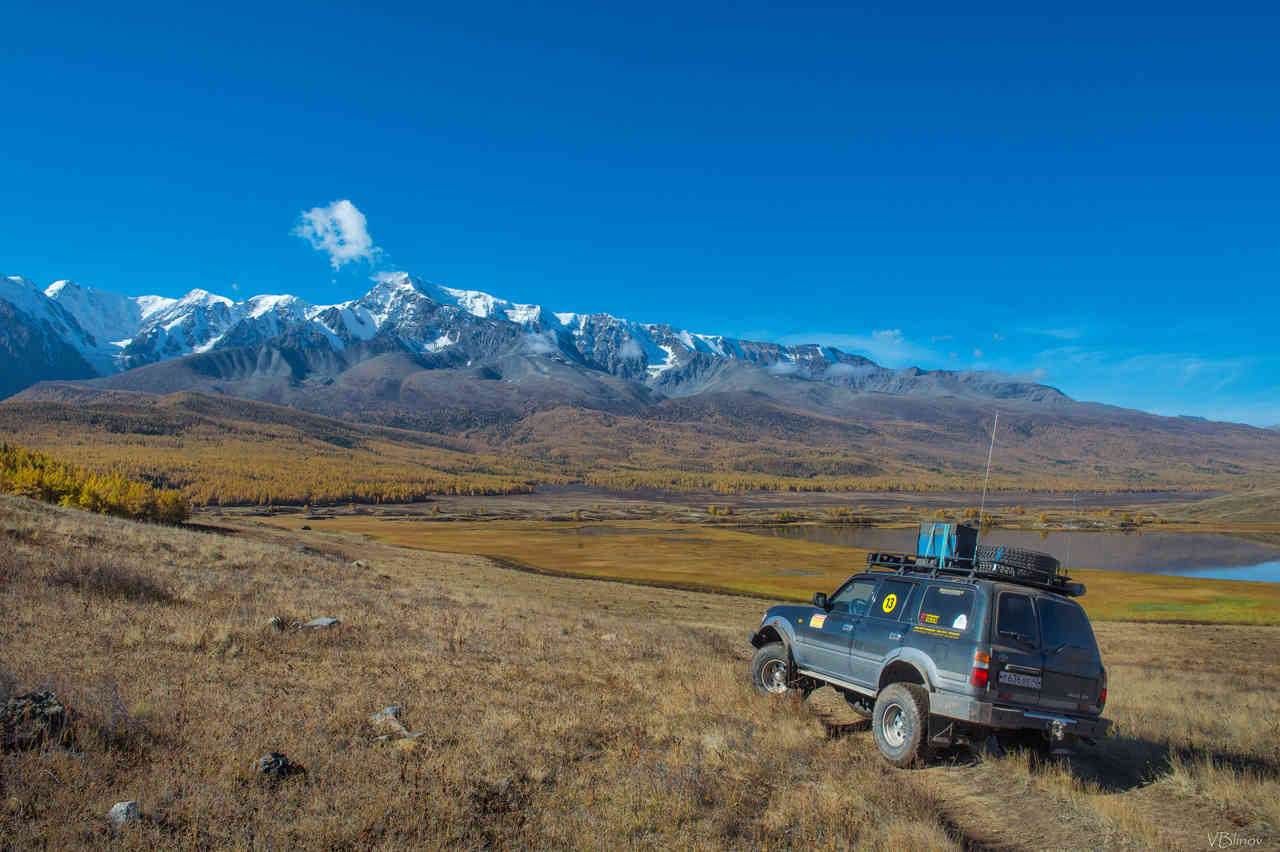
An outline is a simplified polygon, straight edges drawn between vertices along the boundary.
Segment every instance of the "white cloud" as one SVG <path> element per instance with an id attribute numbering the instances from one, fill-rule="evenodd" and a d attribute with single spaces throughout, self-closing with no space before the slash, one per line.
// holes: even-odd
<path id="1" fill-rule="evenodd" d="M 983 350 L 979 348 L 975 348 L 973 351 L 973 357 L 977 359 L 981 359 L 985 356 Z"/>
<path id="2" fill-rule="evenodd" d="M 997 342 L 1003 342 L 1008 338 L 998 333 L 993 333 L 993 340 Z"/>
<path id="3" fill-rule="evenodd" d="M 624 344 L 619 348 L 619 355 L 622 359 L 629 360 L 643 360 L 645 356 L 643 347 L 632 338 L 628 338 Z"/>
<path id="4" fill-rule="evenodd" d="M 941 360 L 939 355 L 931 349 L 908 340 L 900 329 L 880 329 L 868 335 L 856 334 L 836 334 L 814 333 L 788 335 L 778 342 L 786 344 L 815 344 L 833 346 L 843 351 L 864 355 L 882 366 L 893 368 L 913 366 L 925 366 L 935 364 Z"/>
<path id="5" fill-rule="evenodd" d="M 856 366 L 845 363 L 833 363 L 827 369 L 823 375 L 827 378 L 851 378 L 869 375 L 875 372 L 876 368 L 864 365 L 862 366 Z"/>
<path id="6" fill-rule="evenodd" d="M 779 360 L 770 365 L 766 368 L 769 373 L 780 376 L 790 375 L 796 373 L 799 369 L 798 365 L 791 361 Z"/>
<path id="7" fill-rule="evenodd" d="M 557 347 L 553 335 L 547 331 L 543 333 L 529 333 L 524 336 L 524 340 L 528 353 L 536 355 L 551 355 L 557 351 Z"/>
<path id="8" fill-rule="evenodd" d="M 945 334 L 941 335 L 930 336 L 930 342 L 934 344 L 953 340 L 953 335 L 949 334 Z"/>
<path id="9" fill-rule="evenodd" d="M 372 262 L 380 253 L 380 249 L 374 245 L 367 228 L 366 216 L 348 200 L 338 200 L 325 207 L 316 207 L 302 213 L 298 224 L 292 232 L 296 236 L 307 240 L 314 249 L 328 253 L 333 269 L 338 269 L 346 263 L 361 260 Z"/>
<path id="10" fill-rule="evenodd" d="M 1079 340 L 1085 335 L 1082 329 L 1074 327 L 1063 327 L 1061 328 L 1037 328 L 1025 329 L 1031 334 L 1045 336 L 1055 338 L 1061 340 Z"/>

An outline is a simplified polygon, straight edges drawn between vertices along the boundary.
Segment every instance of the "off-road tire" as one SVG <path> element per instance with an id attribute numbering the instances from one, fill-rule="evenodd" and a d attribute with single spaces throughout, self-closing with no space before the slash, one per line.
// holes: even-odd
<path id="1" fill-rule="evenodd" d="M 876 700 L 872 720 L 872 727 L 876 743 L 883 757 L 891 764 L 900 768 L 906 768 L 926 762 L 928 757 L 928 694 L 922 685 L 910 683 L 894 683 L 882 688 Z"/>
<path id="2" fill-rule="evenodd" d="M 1059 571 L 1060 561 L 1049 554 L 1018 548 L 983 545 L 978 545 L 975 549 L 975 559 L 980 567 L 993 565 L 998 555 L 1000 563 L 1017 568 L 1050 575 L 1054 575 Z"/>
<path id="3" fill-rule="evenodd" d="M 792 691 L 787 680 L 790 668 L 790 657 L 786 645 L 781 642 L 773 642 L 760 647 L 754 656 L 751 667 L 751 683 L 759 694 L 769 696 L 785 695 Z"/>

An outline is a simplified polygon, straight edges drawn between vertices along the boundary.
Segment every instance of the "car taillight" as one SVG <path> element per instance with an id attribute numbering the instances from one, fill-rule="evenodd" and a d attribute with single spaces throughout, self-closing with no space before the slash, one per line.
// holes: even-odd
<path id="1" fill-rule="evenodd" d="M 1099 712 L 1101 712 L 1105 706 L 1107 698 L 1107 675 L 1104 668 L 1102 679 L 1102 685 L 1098 702 Z"/>
<path id="2" fill-rule="evenodd" d="M 974 653 L 974 659 L 970 681 L 971 685 L 978 687 L 986 687 L 988 683 L 989 672 L 990 654 L 979 651 Z"/>

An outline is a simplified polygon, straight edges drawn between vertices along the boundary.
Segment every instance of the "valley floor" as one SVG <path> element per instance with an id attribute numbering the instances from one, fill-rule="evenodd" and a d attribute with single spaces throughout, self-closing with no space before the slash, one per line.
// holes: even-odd
<path id="1" fill-rule="evenodd" d="M 0 758 L 0 837 L 15 848 L 578 848 L 1203 849 L 1219 831 L 1270 847 L 1280 841 L 1280 628 L 1098 623 L 1119 734 L 1068 764 L 1043 764 L 1025 752 L 995 759 L 957 750 L 922 771 L 893 770 L 880 759 L 869 733 L 847 723 L 824 689 L 804 704 L 760 698 L 747 686 L 748 632 L 759 623 L 761 600 L 515 572 L 483 557 L 411 550 L 344 532 L 315 536 L 224 515 L 225 534 L 147 526 L 0 496 L 0 689 L 12 693 L 52 687 L 78 716 L 74 749 L 9 753 Z M 279 783 L 262 783 L 249 766 L 274 749 L 307 769 Z M 369 716 L 390 704 L 415 737 L 380 743 Z M 276 615 L 285 623 L 332 615 L 343 624 L 324 630 L 276 631 L 267 625 Z M 139 801 L 141 820 L 113 830 L 104 814 L 125 798 Z"/>

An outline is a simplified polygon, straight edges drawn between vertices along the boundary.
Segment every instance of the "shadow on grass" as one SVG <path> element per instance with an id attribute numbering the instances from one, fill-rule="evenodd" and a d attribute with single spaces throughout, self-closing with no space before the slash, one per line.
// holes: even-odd
<path id="1" fill-rule="evenodd" d="M 1032 774 L 1043 772 L 1055 766 L 1064 766 L 1081 782 L 1094 785 L 1101 794 L 1123 793 L 1150 784 L 1173 771 L 1175 763 L 1194 764 L 1207 761 L 1218 767 L 1267 778 L 1280 778 L 1280 764 L 1262 757 L 1221 749 L 1176 747 L 1169 744 L 1136 737 L 1123 736 L 1099 740 L 1096 746 L 1077 744 L 1067 756 L 1052 756 L 1046 748 L 1029 745 L 1026 740 L 1016 746 L 1030 751 Z"/>
<path id="2" fill-rule="evenodd" d="M 71 588 L 83 593 L 138 603 L 154 603 L 169 604 L 178 602 L 178 598 L 169 587 L 121 562 L 103 558 L 96 558 L 75 554 L 68 557 L 61 566 L 48 576 L 46 581 L 49 586 L 56 588 Z"/>

